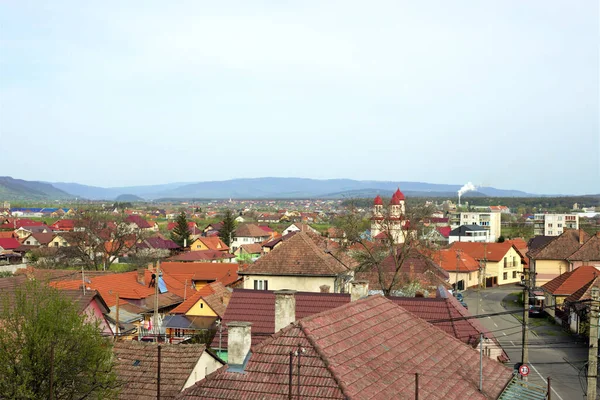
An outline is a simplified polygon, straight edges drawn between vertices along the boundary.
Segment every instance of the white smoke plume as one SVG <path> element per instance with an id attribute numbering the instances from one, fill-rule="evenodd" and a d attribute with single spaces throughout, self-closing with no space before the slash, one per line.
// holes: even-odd
<path id="1" fill-rule="evenodd" d="M 458 190 L 458 195 L 459 197 L 466 193 L 470 191 L 476 191 L 476 186 L 474 185 L 470 182 L 467 182 L 462 188 Z"/>

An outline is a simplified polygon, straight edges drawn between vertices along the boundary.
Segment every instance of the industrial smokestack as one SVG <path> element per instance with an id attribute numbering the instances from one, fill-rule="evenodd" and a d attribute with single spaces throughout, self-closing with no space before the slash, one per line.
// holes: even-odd
<path id="1" fill-rule="evenodd" d="M 458 204 L 460 207 L 461 203 L 461 196 L 466 193 L 470 191 L 476 191 L 476 186 L 474 185 L 470 182 L 468 182 L 462 187 L 458 190 Z"/>

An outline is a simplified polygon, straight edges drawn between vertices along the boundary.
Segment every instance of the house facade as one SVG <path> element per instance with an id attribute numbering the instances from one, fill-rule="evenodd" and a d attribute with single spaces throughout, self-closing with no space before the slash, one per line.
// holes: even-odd
<path id="1" fill-rule="evenodd" d="M 466 225 L 476 225 L 485 228 L 488 232 L 488 242 L 496 242 L 501 234 L 501 212 L 452 212 L 449 216 L 450 225 L 452 229 L 458 228 L 459 226 Z"/>
<path id="2" fill-rule="evenodd" d="M 534 226 L 534 235 L 539 236 L 559 236 L 563 233 L 565 229 L 579 229 L 579 216 L 576 214 L 534 214 L 533 222 Z"/>

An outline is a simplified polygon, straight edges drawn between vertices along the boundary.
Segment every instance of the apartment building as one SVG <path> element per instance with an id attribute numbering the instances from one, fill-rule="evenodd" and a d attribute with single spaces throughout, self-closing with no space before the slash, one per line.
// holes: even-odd
<path id="1" fill-rule="evenodd" d="M 575 214 L 534 214 L 534 236 L 560 236 L 563 232 L 565 228 L 572 229 L 579 229 L 579 216 Z"/>
<path id="2" fill-rule="evenodd" d="M 492 242 L 497 241 L 501 234 L 501 212 L 456 212 L 449 214 L 449 222 L 452 229 L 455 229 L 463 225 L 477 225 L 485 228 L 488 232 L 487 241 Z"/>

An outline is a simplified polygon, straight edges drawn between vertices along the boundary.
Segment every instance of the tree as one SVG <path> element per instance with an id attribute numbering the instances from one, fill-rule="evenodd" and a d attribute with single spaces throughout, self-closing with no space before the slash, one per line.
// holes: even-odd
<path id="1" fill-rule="evenodd" d="M 227 246 L 231 246 L 231 243 L 235 236 L 236 224 L 235 218 L 232 211 L 228 209 L 225 212 L 223 217 L 222 226 L 219 232 L 219 237 Z"/>
<path id="2" fill-rule="evenodd" d="M 176 224 L 174 228 L 171 233 L 171 239 L 181 247 L 186 247 L 191 244 L 190 241 L 190 234 L 191 234 L 186 214 L 182 211 L 178 216 L 176 220 Z"/>
<path id="3" fill-rule="evenodd" d="M 143 231 L 127 222 L 124 213 L 113 216 L 94 210 L 89 210 L 76 217 L 74 231 L 67 234 L 69 246 L 59 248 L 59 254 L 57 258 L 70 260 L 72 264 L 82 265 L 89 269 L 96 270 L 107 269 L 121 256 L 134 250 L 138 242 L 145 237 Z"/>
<path id="4" fill-rule="evenodd" d="M 43 285 L 35 281 L 30 281 L 12 291 L 0 292 L 0 398 L 13 399 L 62 399 L 117 398 L 117 383 L 113 365 L 113 358 L 111 346 L 108 338 L 103 337 L 98 322 L 89 322 L 87 314 L 80 314 L 74 302 L 63 295 L 60 291 Z"/>
<path id="5" fill-rule="evenodd" d="M 423 223 L 430 217 L 433 210 L 431 206 L 425 205 L 415 205 L 398 215 L 398 210 L 393 210 L 392 206 L 386 207 L 382 206 L 376 217 L 380 233 L 373 239 L 364 234 L 365 218 L 350 202 L 349 208 L 338 224 L 346 233 L 348 240 L 348 246 L 352 248 L 351 255 L 358 264 L 356 271 L 374 274 L 384 295 L 388 295 L 410 291 L 415 287 L 411 277 L 406 271 L 408 264 L 417 260 L 421 260 L 431 266 L 429 278 L 434 281 L 435 269 L 428 255 L 430 251 L 425 235 L 426 231 Z"/>

